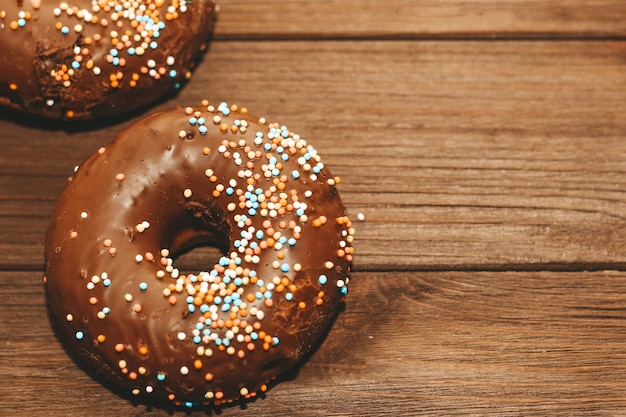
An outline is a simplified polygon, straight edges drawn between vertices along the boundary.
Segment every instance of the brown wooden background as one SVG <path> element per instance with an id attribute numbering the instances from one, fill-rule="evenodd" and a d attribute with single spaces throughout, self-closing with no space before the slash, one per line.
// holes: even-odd
<path id="1" fill-rule="evenodd" d="M 626 415 L 626 3 L 622 0 L 317 0 L 221 0 L 221 13 L 212 46 L 188 87 L 158 108 L 196 103 L 202 98 L 234 102 L 288 125 L 314 143 L 334 173 L 343 177 L 340 192 L 353 218 L 363 212 L 367 220 L 357 223 L 355 270 L 347 303 L 324 341 L 307 362 L 281 380 L 265 396 L 245 406 L 195 412 L 190 415 L 324 416 L 489 415 Z M 136 404 L 110 390 L 70 359 L 64 348 L 66 342 L 49 319 L 43 287 L 43 240 L 51 211 L 71 169 L 128 123 L 128 119 L 68 127 L 37 121 L 0 108 L 0 416 L 183 416 L 187 413 Z"/>

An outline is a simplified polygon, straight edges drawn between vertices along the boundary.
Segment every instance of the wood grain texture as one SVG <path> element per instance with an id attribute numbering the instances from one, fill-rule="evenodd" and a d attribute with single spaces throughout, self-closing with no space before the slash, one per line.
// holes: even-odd
<path id="1" fill-rule="evenodd" d="M 614 416 L 626 414 L 626 75 L 626 4 L 622 1 L 361 0 L 291 1 L 223 0 L 214 41 L 190 83 L 176 96 L 125 117 L 68 126 L 0 109 L 0 351 L 0 416 L 245 416 L 378 416 L 521 415 Z M 196 103 L 204 97 L 244 104 L 253 112 L 288 125 L 314 144 L 334 174 L 341 176 L 340 193 L 352 217 L 364 212 L 367 220 L 357 223 L 355 267 L 348 300 L 322 343 L 300 367 L 284 376 L 265 396 L 245 406 L 189 412 L 148 406 L 133 401 L 72 360 L 65 340 L 49 316 L 42 280 L 44 268 L 43 244 L 50 213 L 72 169 L 134 119 L 157 109 Z M 198 249 L 178 260 L 190 269 L 205 265 L 215 255 Z"/>
<path id="2" fill-rule="evenodd" d="M 364 37 L 373 38 L 530 38 L 604 38 L 625 37 L 626 31 L 623 21 L 626 14 L 626 4 L 618 0 L 596 0 L 592 1 L 576 0 L 411 0 L 327 0 L 317 1 L 295 0 L 269 0 L 261 2 L 254 0 L 226 0 L 220 2 L 220 17 L 216 32 L 217 39 L 344 38 Z"/>
<path id="3" fill-rule="evenodd" d="M 626 274 L 614 272 L 582 273 L 461 273 L 403 273 L 356 273 L 348 300 L 322 344 L 302 366 L 285 376 L 262 397 L 244 407 L 236 406 L 221 410 L 217 415 L 231 416 L 256 415 L 324 416 L 445 415 L 612 415 L 626 408 L 626 298 Z M 0 414 L 16 416 L 49 415 L 83 415 L 88 408 L 91 416 L 130 415 L 164 416 L 214 414 L 206 410 L 189 413 L 164 410 L 132 402 L 101 385 L 100 380 L 70 360 L 64 348 L 67 341 L 57 333 L 55 322 L 49 320 L 39 272 L 2 273 L 0 279 L 3 301 L 0 305 L 0 367 L 2 392 Z"/>

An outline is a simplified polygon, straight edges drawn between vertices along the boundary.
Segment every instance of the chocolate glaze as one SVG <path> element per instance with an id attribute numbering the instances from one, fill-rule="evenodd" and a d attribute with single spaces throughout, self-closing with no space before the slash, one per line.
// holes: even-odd
<path id="1" fill-rule="evenodd" d="M 5 0 L 0 6 L 0 104 L 51 118 L 83 119 L 114 115 L 150 104 L 167 93 L 176 91 L 189 77 L 209 39 L 215 19 L 215 6 L 210 0 L 196 0 L 189 2 L 174 0 L 140 0 L 132 2 L 117 0 Z"/>
<path id="2" fill-rule="evenodd" d="M 102 148 L 81 165 L 60 197 L 51 219 L 46 242 L 46 286 L 51 307 L 83 358 L 111 380 L 138 395 L 190 405 L 211 403 L 217 404 L 255 396 L 272 378 L 296 364 L 312 347 L 329 324 L 347 291 L 349 266 L 352 258 L 353 228 L 337 193 L 336 182 L 313 147 L 287 128 L 247 115 L 247 111 L 221 104 L 215 108 L 204 102 L 202 107 L 178 109 L 151 115 L 125 128 L 111 145 Z M 198 243 L 227 248 L 217 265 L 207 265 L 207 273 L 177 274 L 175 256 Z"/>

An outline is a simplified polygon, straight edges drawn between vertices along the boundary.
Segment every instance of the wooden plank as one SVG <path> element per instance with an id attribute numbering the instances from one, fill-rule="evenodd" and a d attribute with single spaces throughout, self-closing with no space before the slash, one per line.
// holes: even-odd
<path id="1" fill-rule="evenodd" d="M 181 93 L 156 108 L 199 102 L 205 96 L 245 104 L 249 109 L 285 123 L 314 143 L 333 172 L 344 179 L 339 189 L 352 217 L 362 211 L 368 220 L 357 224 L 356 270 L 441 269 L 595 269 L 624 267 L 626 183 L 626 93 L 625 48 L 622 42 L 444 42 L 217 42 L 191 82 Z M 83 158 L 111 139 L 130 119 L 66 129 L 33 126 L 27 117 L 13 115 L 0 120 L 0 144 L 0 250 L 13 256 L 0 260 L 0 269 L 39 269 L 43 263 L 41 247 L 49 215 L 66 178 Z"/>
<path id="2" fill-rule="evenodd" d="M 626 274 L 618 272 L 574 273 L 354 273 L 346 304 L 323 343 L 301 367 L 285 376 L 261 398 L 243 408 L 236 406 L 224 411 L 224 415 L 291 415 L 295 416 L 334 415 L 507 415 L 617 415 L 626 410 L 626 298 Z M 67 341 L 58 332 L 55 322 L 49 320 L 40 272 L 0 273 L 0 388 L 0 414 L 16 416 L 46 415 L 51 416 L 82 415 L 143 415 L 159 416 L 188 414 L 141 405 L 116 394 L 71 360 L 65 349 Z M 207 415 L 203 410 L 188 415 Z"/>
<path id="3" fill-rule="evenodd" d="M 271 0 L 260 2 L 253 0 L 229 0 L 218 2 L 221 10 L 216 31 L 216 39 L 349 38 L 486 38 L 589 38 L 622 37 L 626 35 L 626 29 L 623 24 L 626 8 L 624 2 L 617 0 L 597 0 L 592 2 L 580 0 L 557 1 L 551 0 L 443 0 L 330 0 L 313 2 L 302 0 Z"/>

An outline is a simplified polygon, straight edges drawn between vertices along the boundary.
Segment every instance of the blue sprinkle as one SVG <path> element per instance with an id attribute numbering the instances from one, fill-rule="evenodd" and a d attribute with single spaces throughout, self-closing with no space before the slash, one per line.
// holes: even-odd
<path id="1" fill-rule="evenodd" d="M 209 306 L 205 304 L 202 304 L 200 307 L 200 311 L 203 313 L 205 313 L 209 311 Z"/>
<path id="2" fill-rule="evenodd" d="M 166 375 L 163 373 L 161 372 L 157 374 L 157 380 L 162 381 L 164 381 L 166 379 Z"/>
<path id="3" fill-rule="evenodd" d="M 132 56 L 135 55 L 135 49 L 134 47 L 130 47 L 127 49 L 127 53 Z"/>
<path id="4" fill-rule="evenodd" d="M 222 340 L 218 338 L 219 339 L 217 339 L 213 342 L 218 346 L 220 346 L 222 344 Z"/>
<path id="5" fill-rule="evenodd" d="M 61 33 L 65 35 L 69 34 L 70 31 L 69 28 L 70 27 L 64 26 L 61 29 Z"/>
<path id="6" fill-rule="evenodd" d="M 186 299 L 186 303 L 188 304 L 192 304 L 194 300 L 194 297 L 192 296 L 187 296 Z"/>
<path id="7" fill-rule="evenodd" d="M 201 134 L 206 134 L 208 130 L 206 126 L 202 125 L 201 127 L 200 125 L 198 129 Z"/>
<path id="8" fill-rule="evenodd" d="M 204 323 L 198 322 L 195 327 L 196 327 L 197 330 L 202 330 L 203 326 L 204 328 Z"/>
<path id="9" fill-rule="evenodd" d="M 252 216 L 256 215 L 256 209 L 252 208 L 251 207 L 248 211 L 248 213 Z"/>
<path id="10" fill-rule="evenodd" d="M 103 280 L 103 284 L 105 287 L 109 287 L 111 284 L 111 280 L 107 278 Z"/>
<path id="11" fill-rule="evenodd" d="M 224 106 L 221 110 L 221 111 L 224 116 L 228 116 L 230 113 L 230 109 L 226 106 Z"/>
<path id="12" fill-rule="evenodd" d="M 189 304 L 191 305 L 188 305 L 188 310 L 190 313 L 194 313 L 195 311 L 195 306 L 193 304 Z"/>
<path id="13" fill-rule="evenodd" d="M 205 119 L 203 117 L 199 117 L 201 118 L 198 118 L 198 124 L 200 125 L 204 125 L 205 123 Z"/>
<path id="14" fill-rule="evenodd" d="M 111 49 L 109 52 L 109 54 L 113 57 L 117 57 L 118 55 L 118 50 L 116 49 Z"/>
<path id="15" fill-rule="evenodd" d="M 321 275 L 318 277 L 318 281 L 321 285 L 325 285 L 327 283 L 327 279 L 326 275 Z"/>
<path id="16" fill-rule="evenodd" d="M 110 308 L 108 307 L 104 307 L 102 311 L 106 314 L 109 314 L 110 312 Z"/>
<path id="17" fill-rule="evenodd" d="M 23 27 L 27 24 L 26 23 L 25 19 L 21 18 L 19 20 L 18 18 L 17 24 L 18 22 L 18 26 Z"/>
<path id="18" fill-rule="evenodd" d="M 236 126 L 241 126 L 241 121 L 238 119 L 236 120 L 232 123 Z"/>
<path id="19" fill-rule="evenodd" d="M 269 160 L 269 163 L 272 164 L 276 164 L 277 160 L 275 157 L 271 157 Z"/>
<path id="20" fill-rule="evenodd" d="M 256 292 L 255 296 L 257 299 L 261 299 L 263 298 L 263 294 L 260 292 Z"/>
<path id="21" fill-rule="evenodd" d="M 283 153 L 284 149 L 282 146 L 278 146 L 277 148 L 277 152 L 279 153 Z"/>
<path id="22" fill-rule="evenodd" d="M 297 243 L 296 239 L 292 237 L 293 238 L 291 238 L 287 241 L 288 245 L 293 246 Z"/>
<path id="23" fill-rule="evenodd" d="M 292 293 L 288 293 L 285 295 L 285 299 L 288 301 L 291 301 L 293 299 L 293 295 Z"/>
<path id="24" fill-rule="evenodd" d="M 221 304 L 222 300 L 220 296 L 215 296 L 217 297 L 214 297 L 213 303 L 217 305 Z"/>
<path id="25" fill-rule="evenodd" d="M 76 339 L 81 340 L 84 338 L 84 333 L 81 331 L 77 331 L 75 335 Z"/>
<path id="26" fill-rule="evenodd" d="M 290 264 L 284 263 L 280 266 L 281 271 L 286 273 L 287 272 L 288 272 L 290 268 L 289 265 Z"/>
<path id="27" fill-rule="evenodd" d="M 191 125 L 195 125 L 197 123 L 197 119 L 194 117 L 190 117 L 189 120 L 189 124 Z"/>
<path id="28" fill-rule="evenodd" d="M 120 59 L 118 57 L 114 57 L 112 63 L 114 66 L 118 66 L 120 62 Z"/>
<path id="29" fill-rule="evenodd" d="M 272 175 L 275 176 L 279 176 L 280 174 L 280 170 L 276 169 L 273 169 L 272 171 Z"/>
<path id="30" fill-rule="evenodd" d="M 256 233 L 256 238 L 258 239 L 262 239 L 264 235 L 264 232 L 262 230 L 258 230 Z"/>
<path id="31" fill-rule="evenodd" d="M 223 304 L 222 307 L 222 311 L 224 312 L 226 312 L 231 309 L 230 304 Z"/>
<path id="32" fill-rule="evenodd" d="M 157 49 L 158 47 L 158 43 L 155 41 L 151 41 L 149 45 L 151 49 Z"/>
<path id="33" fill-rule="evenodd" d="M 272 298 L 272 292 L 268 291 L 266 291 L 263 295 L 265 299 L 269 299 Z"/>
<path id="34" fill-rule="evenodd" d="M 341 294 L 345 296 L 346 294 L 347 296 L 348 291 L 348 287 L 346 286 L 344 286 L 340 288 L 340 290 Z"/>
<path id="35" fill-rule="evenodd" d="M 224 338 L 223 337 L 222 342 L 225 346 L 229 346 L 230 344 L 230 340 L 226 338 Z"/>
<path id="36" fill-rule="evenodd" d="M 262 138 L 263 137 L 263 133 L 261 132 L 256 132 L 255 136 L 258 138 Z"/>
<path id="37" fill-rule="evenodd" d="M 141 282 L 139 285 L 140 290 L 145 291 L 147 290 L 148 286 L 149 285 L 145 282 Z"/>
<path id="38" fill-rule="evenodd" d="M 169 71 L 169 77 L 171 78 L 175 78 L 177 75 L 177 71 L 172 69 L 172 70 Z"/>
<path id="39" fill-rule="evenodd" d="M 238 287 L 242 285 L 242 283 L 243 283 L 241 278 L 240 277 L 236 277 L 238 278 L 235 278 L 234 283 Z"/>
<path id="40" fill-rule="evenodd" d="M 251 331 L 250 336 L 252 340 L 256 340 L 258 339 L 258 335 L 257 332 L 252 332 Z"/>
<path id="41" fill-rule="evenodd" d="M 199 344 L 201 341 L 201 337 L 199 336 L 194 336 L 193 341 L 195 344 Z"/>
<path id="42" fill-rule="evenodd" d="M 291 172 L 291 174 L 294 179 L 298 179 L 300 176 L 300 175 L 299 171 L 295 170 Z"/>
<path id="43" fill-rule="evenodd" d="M 277 337 L 273 337 L 272 339 L 273 345 L 278 345 L 280 342 L 279 338 Z"/>
<path id="44" fill-rule="evenodd" d="M 264 146 L 264 150 L 268 151 L 271 150 L 271 144 L 267 143 Z"/>
<path id="45" fill-rule="evenodd" d="M 281 157 L 283 161 L 287 161 L 289 159 L 289 155 L 287 153 L 283 153 Z"/>
<path id="46" fill-rule="evenodd" d="M 227 195 L 231 195 L 234 194 L 235 190 L 231 187 L 228 187 L 225 191 Z"/>

